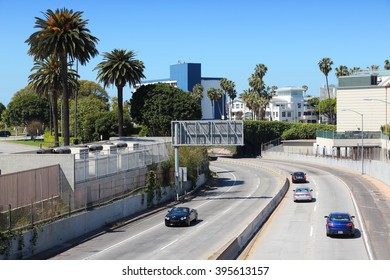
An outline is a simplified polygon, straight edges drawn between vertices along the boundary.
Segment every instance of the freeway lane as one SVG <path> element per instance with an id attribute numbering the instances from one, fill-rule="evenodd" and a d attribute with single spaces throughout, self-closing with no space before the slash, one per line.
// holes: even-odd
<path id="1" fill-rule="evenodd" d="M 253 165 L 224 163 L 219 160 L 211 163 L 211 168 L 217 176 L 213 184 L 191 200 L 181 205 L 197 208 L 199 215 L 199 219 L 197 223 L 189 227 L 165 227 L 164 220 L 167 208 L 144 219 L 137 220 L 120 227 L 114 228 L 109 232 L 86 241 L 52 258 L 58 260 L 62 259 L 121 260 L 143 259 L 148 260 L 193 259 L 200 260 L 216 258 L 224 246 L 241 232 L 265 206 L 280 189 L 282 184 L 281 179 L 268 172 Z"/>
<path id="2" fill-rule="evenodd" d="M 303 170 L 307 172 L 309 184 L 314 190 L 315 203 L 294 203 L 292 197 L 292 187 L 289 191 L 280 206 L 252 244 L 252 248 L 247 250 L 241 258 L 252 259 L 264 259 L 293 260 L 297 259 L 336 260 L 344 259 L 353 260 L 376 259 L 390 259 L 388 217 L 384 214 L 388 213 L 388 208 L 383 201 L 376 201 L 373 192 L 378 188 L 359 174 L 337 169 L 300 162 L 289 163 L 275 160 L 263 159 L 262 163 L 289 171 Z M 325 233 L 325 220 L 323 216 L 334 210 L 347 211 L 356 216 L 355 222 L 358 230 L 355 238 L 328 238 Z"/>

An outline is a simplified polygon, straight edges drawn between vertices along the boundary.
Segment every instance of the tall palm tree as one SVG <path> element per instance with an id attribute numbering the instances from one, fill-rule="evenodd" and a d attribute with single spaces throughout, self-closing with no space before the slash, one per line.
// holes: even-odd
<path id="1" fill-rule="evenodd" d="M 335 72 L 336 70 L 336 76 L 337 78 L 343 76 L 349 76 L 350 74 L 350 72 L 347 66 L 343 65 L 338 66 L 340 67 L 336 67 Z"/>
<path id="2" fill-rule="evenodd" d="M 330 99 L 329 85 L 328 80 L 328 75 L 329 73 L 332 69 L 333 62 L 330 58 L 326 57 L 321 60 L 320 60 L 318 64 L 320 71 L 324 74 L 326 78 L 326 82 L 328 95 L 328 99 Z M 330 121 L 330 123 L 333 124 L 333 121 L 331 116 Z M 332 114 L 329 115 L 332 116 Z"/>
<path id="3" fill-rule="evenodd" d="M 320 71 L 325 75 L 326 79 L 327 90 L 328 94 L 328 98 L 330 99 L 330 94 L 329 90 L 328 77 L 329 72 L 332 70 L 333 61 L 329 58 L 325 57 L 318 63 Z"/>
<path id="4" fill-rule="evenodd" d="M 252 111 L 252 119 L 253 121 L 256 117 L 255 106 L 254 102 L 255 104 L 254 96 L 257 95 L 259 95 L 252 89 L 246 89 L 248 90 L 244 90 L 242 94 L 240 95 L 245 105 L 248 109 Z"/>
<path id="5" fill-rule="evenodd" d="M 203 91 L 204 89 L 202 85 L 198 83 L 199 84 L 195 84 L 193 88 L 193 94 L 195 98 L 198 102 L 202 100 L 203 96 Z"/>
<path id="6" fill-rule="evenodd" d="M 220 85 L 221 87 L 224 92 L 224 97 L 226 96 L 226 92 L 227 93 L 230 99 L 229 114 L 229 119 L 231 116 L 231 112 L 232 100 L 236 97 L 235 84 L 233 81 L 226 79 L 228 78 L 223 78 L 222 80 L 221 78 Z M 223 102 L 224 107 L 225 109 L 225 102 Z"/>
<path id="7" fill-rule="evenodd" d="M 88 21 L 82 18 L 82 12 L 62 8 L 54 11 L 48 9 L 44 14 L 44 19 L 36 17 L 36 22 L 34 27 L 40 29 L 34 33 L 25 41 L 30 47 L 28 54 L 34 57 L 35 60 L 41 60 L 46 59 L 53 54 L 59 59 L 61 72 L 63 96 L 62 101 L 63 117 L 63 129 L 64 145 L 70 145 L 69 124 L 69 99 L 70 95 L 68 83 L 68 61 L 73 61 L 78 60 L 81 65 L 85 65 L 90 59 L 98 54 L 95 44 L 98 42 L 98 39 L 90 34 L 90 30 L 86 28 Z"/>
<path id="8" fill-rule="evenodd" d="M 250 87 L 254 90 L 260 95 L 262 95 L 265 84 L 263 80 L 263 78 L 268 70 L 266 66 L 263 64 L 257 64 L 254 70 L 254 72 L 248 80 L 249 84 Z"/>
<path id="9" fill-rule="evenodd" d="M 59 144 L 58 121 L 58 105 L 57 107 L 58 96 L 61 92 L 62 88 L 62 80 L 61 73 L 60 64 L 58 60 L 55 56 L 50 56 L 49 58 L 42 60 L 35 60 L 34 67 L 30 70 L 35 72 L 28 76 L 29 83 L 35 90 L 39 95 L 43 94 L 47 96 L 50 103 L 52 109 L 53 127 L 54 131 L 55 141 L 54 145 L 57 147 Z M 76 71 L 70 68 L 68 72 L 68 80 L 70 88 L 76 88 L 79 76 Z M 71 67 L 70 63 L 68 66 Z"/>
<path id="10" fill-rule="evenodd" d="M 99 82 L 103 82 L 104 86 L 115 85 L 117 89 L 118 105 L 118 117 L 119 121 L 118 128 L 118 136 L 123 136 L 123 89 L 127 84 L 134 86 L 142 80 L 140 79 L 145 78 L 143 72 L 145 67 L 142 61 L 135 59 L 135 54 L 133 51 L 129 51 L 122 49 L 114 49 L 111 53 L 106 52 L 102 54 L 104 60 L 96 66 L 94 70 L 98 70 L 97 79 L 98 77 Z"/>
<path id="11" fill-rule="evenodd" d="M 207 89 L 207 95 L 210 100 L 211 100 L 213 116 L 213 119 L 215 119 L 215 114 L 214 107 L 215 101 L 218 101 L 222 99 L 223 93 L 222 89 L 212 87 Z M 219 109 L 221 116 L 222 114 L 220 108 Z M 219 107 L 219 102 L 218 105 Z"/>

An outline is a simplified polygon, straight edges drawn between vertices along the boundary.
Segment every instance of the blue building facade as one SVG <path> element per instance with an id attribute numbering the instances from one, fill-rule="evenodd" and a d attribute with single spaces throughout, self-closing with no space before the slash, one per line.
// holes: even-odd
<path id="1" fill-rule="evenodd" d="M 226 106 L 223 105 L 226 99 L 224 97 L 222 100 L 216 101 L 211 102 L 207 95 L 207 89 L 211 87 L 220 88 L 220 82 L 222 78 L 202 78 L 201 73 L 201 63 L 179 63 L 170 66 L 170 78 L 166 79 L 145 80 L 135 86 L 136 91 L 140 86 L 149 84 L 158 83 L 167 83 L 180 89 L 191 92 L 193 91 L 193 87 L 197 84 L 201 84 L 204 89 L 203 94 L 203 98 L 200 102 L 202 110 L 202 119 L 224 119 L 226 115 Z"/>

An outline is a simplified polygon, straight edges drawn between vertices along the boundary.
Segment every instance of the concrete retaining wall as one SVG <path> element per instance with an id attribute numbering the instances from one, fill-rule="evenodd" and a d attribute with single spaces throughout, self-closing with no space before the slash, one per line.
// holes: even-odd
<path id="1" fill-rule="evenodd" d="M 59 220 L 47 225 L 38 228 L 35 232 L 31 230 L 26 232 L 23 236 L 13 239 L 10 248 L 9 256 L 0 256 L 0 259 L 26 259 L 50 249 L 60 248 L 70 242 L 75 238 L 101 230 L 106 226 L 141 212 L 147 210 L 146 195 L 137 195 L 97 208 L 87 212 L 83 212 L 65 219 Z M 172 201 L 176 199 L 176 192 L 174 187 L 165 187 L 163 190 L 163 198 L 159 201 L 155 201 L 155 204 Z M 198 187 L 202 185 L 206 182 L 206 178 L 203 174 L 199 176 L 196 186 Z M 184 191 L 190 191 L 191 185 L 187 183 L 184 187 Z M 25 244 L 21 249 L 20 244 Z"/>

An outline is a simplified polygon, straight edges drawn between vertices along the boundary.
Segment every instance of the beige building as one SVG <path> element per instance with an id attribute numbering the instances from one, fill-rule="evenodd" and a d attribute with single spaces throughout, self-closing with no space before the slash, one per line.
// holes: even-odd
<path id="1" fill-rule="evenodd" d="M 381 127 L 390 121 L 390 86 L 390 70 L 384 71 L 364 71 L 353 75 L 347 76 L 339 77 L 339 84 L 337 90 L 337 127 L 336 132 L 327 132 L 321 131 L 317 132 L 317 139 L 315 145 L 315 150 L 320 150 L 322 154 L 326 155 L 337 156 L 349 155 L 354 152 L 357 157 L 361 156 L 361 147 L 364 147 L 364 158 L 388 159 L 388 153 L 386 153 L 390 148 L 390 144 L 387 137 L 381 131 Z"/>

